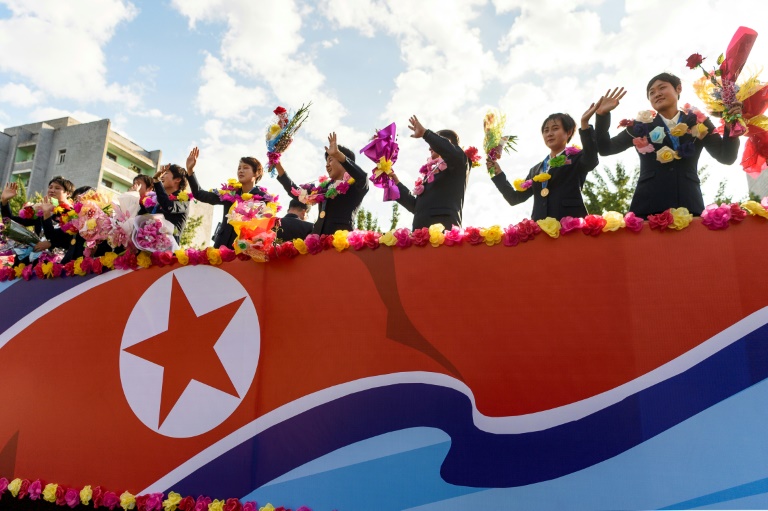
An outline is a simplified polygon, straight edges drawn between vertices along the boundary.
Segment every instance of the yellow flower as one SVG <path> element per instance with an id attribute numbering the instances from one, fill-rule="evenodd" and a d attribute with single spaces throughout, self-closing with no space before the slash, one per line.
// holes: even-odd
<path id="1" fill-rule="evenodd" d="M 177 200 L 182 201 L 188 201 L 189 199 L 189 195 L 187 191 L 185 190 L 181 190 L 177 195 Z"/>
<path id="2" fill-rule="evenodd" d="M 118 255 L 114 252 L 108 252 L 101 256 L 100 258 L 103 266 L 111 269 L 114 268 L 114 262 Z"/>
<path id="3" fill-rule="evenodd" d="M 687 227 L 691 223 L 693 216 L 687 208 L 682 207 L 680 208 L 671 208 L 670 211 L 673 217 L 673 223 L 669 225 L 669 229 L 681 230 Z"/>
<path id="4" fill-rule="evenodd" d="M 243 200 L 250 200 L 252 197 L 253 199 L 253 194 L 249 193 L 243 193 L 241 196 Z"/>
<path id="5" fill-rule="evenodd" d="M 54 503 L 56 500 L 56 492 L 58 485 L 54 483 L 48 483 L 44 488 L 42 494 L 44 500 L 48 502 Z"/>
<path id="6" fill-rule="evenodd" d="M 491 246 L 495 245 L 501 242 L 503 235 L 503 231 L 499 225 L 494 225 L 488 228 L 481 228 L 480 233 L 483 237 L 486 245 Z"/>
<path id="7" fill-rule="evenodd" d="M 21 484 L 21 480 L 20 478 L 16 478 L 8 484 L 8 489 L 14 498 L 15 497 L 17 496 L 20 489 Z"/>
<path id="8" fill-rule="evenodd" d="M 49 278 L 53 278 L 53 264 L 52 262 L 48 262 L 42 264 L 43 275 Z"/>
<path id="9" fill-rule="evenodd" d="M 95 229 L 96 225 L 96 220 L 92 218 L 86 221 L 86 227 L 88 230 L 92 230 Z"/>
<path id="10" fill-rule="evenodd" d="M 345 230 L 337 230 L 333 235 L 333 245 L 335 249 L 339 252 L 341 252 L 349 247 L 349 243 L 347 237 L 349 231 Z"/>
<path id="11" fill-rule="evenodd" d="M 271 210 L 271 211 L 274 216 L 277 212 L 278 207 L 277 203 L 273 202 L 270 202 L 266 204 L 266 207 Z"/>
<path id="12" fill-rule="evenodd" d="M 740 205 L 741 207 L 749 212 L 753 216 L 757 215 L 764 218 L 768 218 L 768 211 L 759 203 L 755 201 L 747 201 Z M 17 277 L 19 274 L 17 270 Z"/>
<path id="13" fill-rule="evenodd" d="M 676 151 L 666 146 L 660 148 L 657 152 L 657 156 L 656 158 L 659 162 L 664 163 L 668 163 L 676 159 L 680 159 L 680 157 Z"/>
<path id="14" fill-rule="evenodd" d="M 89 485 L 85 485 L 79 493 L 80 498 L 82 505 L 88 506 L 92 498 L 92 487 Z"/>
<path id="15" fill-rule="evenodd" d="M 151 258 L 149 252 L 143 251 L 137 256 L 137 263 L 140 267 L 144 268 L 148 268 L 152 265 Z"/>
<path id="16" fill-rule="evenodd" d="M 214 248 L 209 246 L 206 250 L 206 255 L 210 264 L 213 265 L 219 265 L 223 263 L 219 249 Z"/>
<path id="17" fill-rule="evenodd" d="M 355 179 L 351 177 L 350 178 L 348 181 L 348 183 L 350 186 L 354 184 L 355 183 Z"/>
<path id="18" fill-rule="evenodd" d="M 393 162 L 391 160 L 387 160 L 385 156 L 382 156 L 377 164 L 376 169 L 374 175 L 375 177 L 379 177 L 382 173 L 389 175 L 392 171 L 392 166 Z"/>
<path id="19" fill-rule="evenodd" d="M 702 139 L 707 136 L 709 130 L 707 126 L 703 123 L 699 123 L 691 128 L 691 134 L 698 139 Z"/>
<path id="20" fill-rule="evenodd" d="M 56 215 L 60 214 L 64 212 L 64 209 L 60 206 L 58 206 L 53 209 L 53 214 L 57 214 Z"/>
<path id="21" fill-rule="evenodd" d="M 551 175 L 548 173 L 542 173 L 538 174 L 533 177 L 533 181 L 538 182 L 543 182 L 547 181 L 551 179 Z"/>
<path id="22" fill-rule="evenodd" d="M 606 224 L 602 230 L 602 232 L 615 231 L 620 228 L 624 228 L 626 224 L 625 223 L 624 217 L 622 214 L 615 211 L 610 211 L 601 216 L 606 220 Z"/>
<path id="23" fill-rule="evenodd" d="M 217 500 L 213 500 L 208 506 L 209 511 L 223 511 L 224 501 Z"/>
<path id="24" fill-rule="evenodd" d="M 689 126 L 685 123 L 678 123 L 670 129 L 670 134 L 676 137 L 680 137 L 684 135 L 688 132 Z"/>
<path id="25" fill-rule="evenodd" d="M 227 184 L 232 186 L 237 187 L 238 184 L 240 184 L 238 180 L 234 178 L 231 178 L 227 180 Z"/>
<path id="26" fill-rule="evenodd" d="M 281 129 L 281 127 L 277 124 L 272 124 L 269 128 L 269 139 L 273 139 L 276 135 L 280 133 Z"/>
<path id="27" fill-rule="evenodd" d="M 74 274 L 76 275 L 83 276 L 87 273 L 82 269 L 81 265 L 83 261 L 83 257 L 80 257 L 74 261 Z"/>
<path id="28" fill-rule="evenodd" d="M 561 226 L 560 222 L 556 218 L 548 217 L 542 220 L 537 220 L 537 223 L 544 232 L 548 235 L 553 238 L 558 238 L 560 235 Z"/>
<path id="29" fill-rule="evenodd" d="M 130 510 L 135 508 L 135 503 L 136 503 L 134 495 L 126 491 L 120 495 L 120 506 L 126 511 Z"/>
<path id="30" fill-rule="evenodd" d="M 77 212 L 74 210 L 70 210 L 68 213 L 68 217 L 72 218 L 76 218 L 77 216 Z"/>
<path id="31" fill-rule="evenodd" d="M 15 277 L 17 278 L 21 278 L 22 277 L 22 273 L 26 265 L 23 263 L 20 264 L 14 268 Z"/>
<path id="32" fill-rule="evenodd" d="M 186 250 L 176 250 L 174 253 L 179 263 L 180 264 L 185 266 L 189 263 L 189 259 L 185 251 Z"/>
<path id="33" fill-rule="evenodd" d="M 430 243 L 433 247 L 437 247 L 443 244 L 445 239 L 445 233 L 444 235 L 445 228 L 443 224 L 438 223 L 430 226 L 428 230 L 429 231 L 430 239 L 429 238 Z"/>
<path id="34" fill-rule="evenodd" d="M 382 235 L 379 241 L 383 244 L 390 247 L 396 245 L 397 241 L 393 233 L 395 231 L 388 231 Z"/>
<path id="35" fill-rule="evenodd" d="M 526 181 L 523 179 L 515 179 L 513 182 L 513 186 L 516 191 L 521 192 L 526 190 L 522 186 L 522 184 Z"/>
<path id="36" fill-rule="evenodd" d="M 271 503 L 267 503 L 267 504 L 259 509 L 259 511 L 274 511 L 275 508 L 274 507 Z"/>
<path id="37" fill-rule="evenodd" d="M 170 492 L 167 499 L 163 503 L 163 507 L 164 511 L 175 511 L 178 505 L 182 501 L 182 496 L 175 492 Z"/>
<path id="38" fill-rule="evenodd" d="M 305 255 L 309 252 L 308 251 L 307 247 L 303 239 L 298 238 L 293 240 L 293 242 L 294 246 L 301 255 Z"/>

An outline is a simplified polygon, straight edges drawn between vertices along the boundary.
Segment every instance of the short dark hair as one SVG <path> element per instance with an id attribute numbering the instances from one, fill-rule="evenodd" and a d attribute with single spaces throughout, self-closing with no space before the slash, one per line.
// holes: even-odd
<path id="1" fill-rule="evenodd" d="M 90 191 L 94 191 L 93 187 L 89 186 L 81 186 L 73 191 L 71 195 L 72 199 L 76 199 L 80 196 Z"/>
<path id="2" fill-rule="evenodd" d="M 136 185 L 137 181 L 143 182 L 145 186 L 149 189 L 153 188 L 153 182 L 151 177 L 147 175 L 143 174 L 140 174 L 134 177 L 132 182 Z"/>
<path id="3" fill-rule="evenodd" d="M 646 89 L 646 96 L 649 97 L 649 91 L 651 87 L 656 81 L 660 81 L 670 83 L 675 89 L 681 85 L 681 79 L 674 75 L 667 72 L 665 72 L 660 74 L 653 77 L 648 83 Z M 678 100 L 680 96 L 678 93 Z"/>
<path id="4" fill-rule="evenodd" d="M 49 181 L 48 185 L 55 183 L 61 186 L 65 191 L 67 195 L 71 197 L 74 191 L 74 186 L 71 181 L 66 179 L 61 176 L 55 176 Z"/>
<path id="5" fill-rule="evenodd" d="M 458 146 L 460 145 L 459 136 L 455 131 L 447 129 L 443 129 L 436 132 L 436 134 L 440 136 L 449 140 L 453 145 Z"/>
<path id="6" fill-rule="evenodd" d="M 541 129 L 542 134 L 548 122 L 553 121 L 559 121 L 566 133 L 570 133 L 566 142 L 570 142 L 572 137 L 575 132 L 576 124 L 573 118 L 569 114 L 565 113 L 555 113 L 549 115 L 542 124 Z"/>
<path id="7" fill-rule="evenodd" d="M 187 174 L 186 169 L 175 164 L 170 164 L 169 169 L 174 179 L 179 178 L 180 180 L 179 187 L 180 191 L 186 189 L 187 185 Z"/>
<path id="8" fill-rule="evenodd" d="M 305 211 L 309 210 L 310 206 L 310 205 L 307 204 L 302 202 L 297 199 L 291 199 L 289 203 L 289 205 L 288 209 L 300 209 Z"/>
<path id="9" fill-rule="evenodd" d="M 355 160 L 355 155 L 353 151 L 346 147 L 341 145 L 338 145 L 338 149 L 347 157 L 354 162 Z M 327 160 L 329 155 L 325 151 L 324 155 L 326 162 Z"/>
<path id="10" fill-rule="evenodd" d="M 253 170 L 255 174 L 257 174 L 255 182 L 261 181 L 260 180 L 263 175 L 263 167 L 259 160 L 254 157 L 246 156 L 240 157 L 240 162 L 250 166 Z"/>

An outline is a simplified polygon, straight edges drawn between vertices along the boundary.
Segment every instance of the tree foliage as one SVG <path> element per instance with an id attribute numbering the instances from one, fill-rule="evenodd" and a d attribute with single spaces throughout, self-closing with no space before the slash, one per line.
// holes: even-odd
<path id="1" fill-rule="evenodd" d="M 392 214 L 391 219 L 390 230 L 395 230 L 400 219 L 399 204 L 393 201 L 392 206 Z"/>
<path id="2" fill-rule="evenodd" d="M 375 231 L 380 232 L 378 218 L 373 216 L 371 212 L 361 207 L 357 213 L 357 229 L 360 230 Z"/>
<path id="3" fill-rule="evenodd" d="M 630 204 L 639 175 L 639 167 L 635 168 L 631 173 L 627 171 L 622 163 L 617 163 L 613 171 L 605 165 L 602 170 L 596 170 L 591 172 L 582 190 L 587 211 L 592 214 L 602 214 L 609 211 L 615 211 L 623 213 L 629 211 Z"/>
<path id="4" fill-rule="evenodd" d="M 191 248 L 197 231 L 201 227 L 203 220 L 203 215 L 197 215 L 189 218 L 183 232 L 180 237 L 180 244 L 181 248 Z"/>
<path id="5" fill-rule="evenodd" d="M 25 185 L 22 180 L 17 180 L 18 186 L 17 195 L 8 201 L 9 206 L 13 215 L 17 216 L 22 207 L 27 201 L 27 190 Z"/>

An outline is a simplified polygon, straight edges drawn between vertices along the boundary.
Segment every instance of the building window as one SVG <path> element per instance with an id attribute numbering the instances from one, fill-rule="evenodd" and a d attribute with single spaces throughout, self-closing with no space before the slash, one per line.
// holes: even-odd
<path id="1" fill-rule="evenodd" d="M 58 152 L 57 164 L 63 164 L 65 161 L 66 153 L 66 149 L 60 149 Z"/>
<path id="2" fill-rule="evenodd" d="M 17 173 L 13 173 L 10 182 L 23 183 L 28 189 L 31 173 L 32 172 L 21 172 Z"/>
<path id="3" fill-rule="evenodd" d="M 139 174 L 143 173 L 142 172 L 142 169 L 138 166 L 134 164 L 130 164 L 130 169 Z"/>
<path id="4" fill-rule="evenodd" d="M 115 154 L 108 152 L 106 154 L 108 159 L 112 160 L 113 161 L 117 162 L 117 157 Z"/>
<path id="5" fill-rule="evenodd" d="M 102 185 L 103 186 L 111 189 L 114 188 L 114 183 L 111 181 L 106 179 L 102 179 L 101 183 Z"/>
<path id="6" fill-rule="evenodd" d="M 34 159 L 35 152 L 36 146 L 34 145 L 30 145 L 32 146 L 18 147 L 15 156 L 15 163 L 21 163 L 31 161 Z"/>

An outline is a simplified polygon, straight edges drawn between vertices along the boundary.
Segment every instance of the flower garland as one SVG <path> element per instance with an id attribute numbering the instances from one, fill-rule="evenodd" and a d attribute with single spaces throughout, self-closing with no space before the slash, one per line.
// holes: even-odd
<path id="1" fill-rule="evenodd" d="M 342 180 L 332 180 L 327 176 L 320 176 L 318 179 L 318 184 L 310 183 L 302 184 L 298 188 L 294 188 L 290 191 L 301 202 L 305 204 L 312 205 L 321 203 L 327 200 L 331 200 L 340 195 L 346 194 L 350 187 L 355 183 L 355 179 L 345 172 Z"/>
<path id="2" fill-rule="evenodd" d="M 218 195 L 219 199 L 224 202 L 230 202 L 234 203 L 242 201 L 247 201 L 252 199 L 256 196 L 251 193 L 236 193 L 242 189 L 242 184 L 237 179 L 231 178 L 218 189 L 212 189 L 211 191 Z M 273 203 L 277 204 L 279 196 L 275 195 L 269 194 L 265 188 L 258 186 L 256 186 L 262 198 L 258 200 L 261 200 L 266 203 Z"/>
<path id="3" fill-rule="evenodd" d="M 128 251 L 120 255 L 112 251 L 97 258 L 83 257 L 63 265 L 54 261 L 34 265 L 0 266 L 0 282 L 21 278 L 26 280 L 98 274 L 111 269 L 134 270 L 153 266 L 179 265 L 218 265 L 238 259 L 259 261 L 285 259 L 308 254 L 315 255 L 331 249 L 341 252 L 347 250 L 377 249 L 382 245 L 402 248 L 432 246 L 454 246 L 463 244 L 492 246 L 500 244 L 510 247 L 532 240 L 542 232 L 552 239 L 576 231 L 592 237 L 624 229 L 638 234 L 647 224 L 652 231 L 683 230 L 693 222 L 693 215 L 685 208 L 672 208 L 662 213 L 650 215 L 646 222 L 631 212 L 624 214 L 612 211 L 601 215 L 588 215 L 583 218 L 565 217 L 558 221 L 552 217 L 536 221 L 527 219 L 505 228 L 497 225 L 486 228 L 467 227 L 463 229 L 455 226 L 448 230 L 441 224 L 414 230 L 399 228 L 383 233 L 356 230 L 352 231 L 340 230 L 331 235 L 312 234 L 304 238 L 277 244 L 273 240 L 258 239 L 258 254 L 253 257 L 244 251 L 239 252 L 225 247 L 216 248 L 177 250 L 173 252 L 142 252 L 138 254 Z M 768 196 L 759 203 L 755 201 L 707 206 L 701 216 L 701 224 L 712 230 L 723 230 L 736 223 L 741 223 L 748 215 L 768 219 Z"/>
<path id="4" fill-rule="evenodd" d="M 0 500 L 7 491 L 11 497 L 21 500 L 27 498 L 32 501 L 40 500 L 61 506 L 75 507 L 79 505 L 92 506 L 96 509 L 101 508 L 146 511 L 291 511 L 281 506 L 277 508 L 269 503 L 262 507 L 252 501 L 242 502 L 236 498 L 220 500 L 201 495 L 195 499 L 191 496 L 182 497 L 179 493 L 170 491 L 166 497 L 162 492 L 134 495 L 127 491 L 120 493 L 104 489 L 100 486 L 87 485 L 80 489 L 65 486 L 54 483 L 45 483 L 39 479 L 32 481 L 26 479 L 16 478 L 10 481 L 3 476 L 0 480 Z M 307 506 L 301 506 L 295 511 L 312 511 Z"/>
<path id="5" fill-rule="evenodd" d="M 550 169 L 572 164 L 572 160 L 568 158 L 578 154 L 581 152 L 581 148 L 575 145 L 570 145 L 564 151 L 564 153 L 549 159 L 548 166 Z M 546 172 L 538 173 L 531 179 L 526 180 L 521 178 L 513 180 L 513 187 L 516 191 L 521 192 L 528 190 L 532 186 L 533 182 L 543 183 L 549 181 L 552 177 L 550 173 Z"/>
<path id="6" fill-rule="evenodd" d="M 194 199 L 193 193 L 186 190 L 181 190 L 177 195 L 169 194 L 168 199 L 172 201 L 187 202 Z M 152 208 L 158 205 L 155 191 L 149 191 L 141 200 L 141 204 L 147 209 Z"/>

